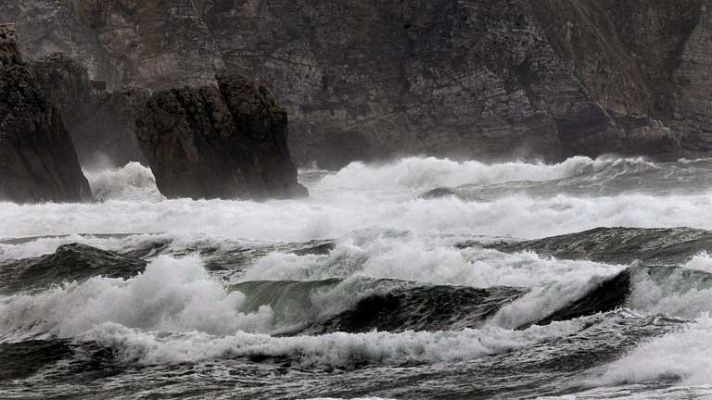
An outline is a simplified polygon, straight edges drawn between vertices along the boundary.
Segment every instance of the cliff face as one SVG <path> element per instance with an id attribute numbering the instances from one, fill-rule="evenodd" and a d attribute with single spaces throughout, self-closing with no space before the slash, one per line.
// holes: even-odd
<path id="1" fill-rule="evenodd" d="M 176 89 L 160 92 L 151 97 L 136 123 L 138 139 L 155 175 L 158 188 L 168 198 L 190 197 L 196 199 L 222 198 L 227 199 L 243 198 L 256 199 L 301 197 L 307 194 L 306 189 L 297 183 L 297 172 L 287 149 L 287 114 L 276 103 L 266 88 L 238 76 L 217 76 L 218 86 Z"/>
<path id="2" fill-rule="evenodd" d="M 150 90 L 138 88 L 130 88 L 109 92 L 103 90 L 101 83 L 90 81 L 86 68 L 61 53 L 57 53 L 37 60 L 30 65 L 42 91 L 47 95 L 49 100 L 60 112 L 66 128 L 72 136 L 81 164 L 88 165 L 110 162 L 119 167 L 133 160 L 147 164 L 140 150 L 135 133 L 135 120 L 150 95 Z"/>
<path id="3" fill-rule="evenodd" d="M 333 2 L 194 0 L 136 2 L 132 0 L 47 2 L 36 0 L 12 0 L 0 5 L 0 19 L 17 20 L 24 38 L 21 46 L 35 57 L 59 50 L 86 61 L 91 77 L 107 82 L 110 88 L 138 84 L 161 89 L 179 82 L 194 84 L 210 81 L 214 71 L 223 68 L 268 82 L 291 116 L 290 148 L 297 162 L 319 161 L 324 166 L 337 166 L 354 159 L 367 159 L 417 153 L 485 158 L 537 156 L 554 160 L 569 154 L 641 153 L 663 158 L 694 155 L 712 150 L 711 59 L 709 0 L 651 1 L 637 0 L 442 0 L 395 2 L 348 0 Z"/>
<path id="4" fill-rule="evenodd" d="M 91 196 L 89 185 L 80 168 L 71 138 L 65 130 L 59 113 L 47 100 L 28 66 L 23 62 L 15 46 L 14 27 L 0 24 L 0 201 L 13 201 L 22 203 L 48 201 L 60 202 L 90 200 Z"/>
<path id="5" fill-rule="evenodd" d="M 208 31 L 192 0 L 148 0 L 144 1 L 126 0 L 70 0 L 62 1 L 28 0 L 11 0 L 0 3 L 0 20 L 16 21 L 23 52 L 35 59 L 58 53 L 65 53 L 71 58 L 83 61 L 93 79 L 109 82 L 109 89 L 146 84 L 155 88 L 174 88 L 177 79 L 189 84 L 201 84 L 212 81 L 216 68 L 223 68 L 220 55 L 212 40 Z"/>
<path id="6" fill-rule="evenodd" d="M 706 0 L 702 8 L 702 13 L 689 38 L 685 43 L 676 66 L 672 71 L 672 80 L 673 84 L 670 125 L 679 131 L 684 133 L 688 140 L 684 141 L 685 149 L 694 154 L 709 152 L 712 147 L 712 83 L 712 22 L 712 3 Z"/>

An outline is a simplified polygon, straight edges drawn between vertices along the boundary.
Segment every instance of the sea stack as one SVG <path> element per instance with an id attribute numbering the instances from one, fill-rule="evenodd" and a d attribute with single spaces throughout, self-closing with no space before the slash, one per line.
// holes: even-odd
<path id="1" fill-rule="evenodd" d="M 59 202 L 70 202 L 91 200 L 91 193 L 89 185 L 81 170 L 71 138 L 65 129 L 60 114 L 48 101 L 27 64 L 23 60 L 17 48 L 14 24 L 0 24 L 0 200 L 27 203 L 50 201 Z"/>
<path id="2" fill-rule="evenodd" d="M 219 199 L 257 199 L 301 197 L 307 194 L 306 189 L 297 182 L 297 170 L 290 156 L 287 145 L 288 124 L 286 111 L 278 105 L 265 86 L 236 75 L 216 75 L 217 86 L 175 89 L 156 93 L 148 102 L 143 113 L 139 115 L 136 125 L 139 143 L 154 173 L 159 190 L 168 198 Z"/>

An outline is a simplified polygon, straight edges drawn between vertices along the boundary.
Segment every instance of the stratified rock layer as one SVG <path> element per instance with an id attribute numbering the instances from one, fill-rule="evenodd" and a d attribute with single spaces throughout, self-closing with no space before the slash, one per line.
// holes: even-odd
<path id="1" fill-rule="evenodd" d="M 210 86 L 169 90 L 156 94 L 150 98 L 144 111 L 137 120 L 137 137 L 154 173 L 159 191 L 169 198 L 221 198 L 225 199 L 246 198 L 256 199 L 297 197 L 306 195 L 306 189 L 297 183 L 297 173 L 287 148 L 287 114 L 276 103 L 265 87 L 238 76 L 217 76 L 218 87 Z"/>
<path id="2" fill-rule="evenodd" d="M 59 113 L 47 100 L 27 65 L 23 63 L 16 49 L 13 26 L 0 24 L 0 200 L 8 200 L 22 203 L 48 201 L 64 202 L 89 200 L 91 196 L 89 185 L 80 168 L 71 138 L 65 130 Z"/>
<path id="3" fill-rule="evenodd" d="M 351 160 L 381 158 L 403 154 L 426 154 L 482 158 L 537 157 L 555 160 L 573 154 L 597 155 L 608 152 L 647 155 L 663 159 L 700 156 L 712 151 L 712 14 L 712 0 L 647 1 L 643 0 L 419 0 L 404 2 L 385 2 L 374 0 L 346 0 L 335 2 L 279 0 L 184 0 L 165 2 L 159 0 L 71 1 L 10 0 L 0 5 L 0 18 L 18 21 L 23 37 L 22 47 L 37 58 L 60 50 L 86 62 L 92 78 L 105 81 L 111 89 L 133 84 L 162 89 L 177 81 L 195 84 L 211 80 L 215 70 L 224 68 L 268 82 L 291 116 L 290 146 L 297 163 L 319 162 L 322 166 L 337 167 Z"/>

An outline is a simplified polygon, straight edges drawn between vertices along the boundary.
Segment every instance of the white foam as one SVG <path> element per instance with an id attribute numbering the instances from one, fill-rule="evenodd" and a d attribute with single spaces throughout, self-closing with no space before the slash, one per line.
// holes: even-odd
<path id="1" fill-rule="evenodd" d="M 150 168 L 144 166 L 137 162 L 131 162 L 120 168 L 114 169 L 84 170 L 84 172 L 90 184 L 94 198 L 99 201 L 114 200 L 136 200 L 159 201 L 166 199 L 160 193 L 157 188 L 155 179 Z"/>
<path id="2" fill-rule="evenodd" d="M 493 202 L 466 202 L 453 198 L 430 200 L 386 200 L 350 193 L 336 199 L 317 199 L 266 202 L 208 201 L 174 200 L 158 202 L 142 201 L 108 201 L 102 204 L 65 204 L 19 205 L 0 203 L 0 237 L 7 238 L 75 233 L 141 233 L 206 234 L 228 237 L 262 240 L 295 241 L 341 237 L 355 230 L 373 228 L 463 234 L 535 238 L 579 231 L 601 226 L 651 227 L 669 227 L 686 226 L 712 230 L 709 211 L 712 207 L 712 198 L 709 194 L 684 196 L 623 195 L 614 197 L 580 198 L 557 196 L 546 199 L 535 199 L 524 196 L 512 196 Z"/>
<path id="3" fill-rule="evenodd" d="M 395 189 L 429 189 L 437 187 L 452 187 L 467 184 L 489 184 L 503 182 L 525 180 L 536 181 L 559 179 L 579 174 L 593 167 L 597 162 L 587 157 L 579 157 L 571 158 L 559 164 L 512 162 L 489 164 L 473 161 L 460 162 L 432 157 L 411 157 L 380 165 L 372 165 L 359 162 L 352 163 L 337 173 L 326 177 L 321 181 L 317 188 L 323 190 L 379 190 L 391 191 Z M 598 161 L 599 165 L 608 161 Z"/>
<path id="4" fill-rule="evenodd" d="M 560 164 L 550 165 L 515 162 L 488 165 L 476 162 L 461 162 L 430 158 L 409 158 L 381 166 L 356 163 L 310 184 L 311 197 L 307 199 L 262 202 L 240 201 L 221 201 L 163 200 L 157 195 L 149 170 L 135 163 L 114 171 L 89 174 L 95 191 L 105 202 L 92 204 L 59 204 L 19 205 L 0 202 L 0 238 L 80 233 L 168 233 L 176 235 L 206 235 L 259 240 L 292 241 L 343 237 L 356 230 L 372 229 L 535 238 L 580 231 L 601 226 L 668 227 L 687 226 L 712 230 L 712 220 L 708 212 L 712 207 L 710 192 L 692 195 L 659 196 L 627 193 L 616 196 L 591 198 L 562 195 L 542 198 L 514 195 L 491 202 L 469 202 L 451 198 L 422 200 L 418 197 L 429 188 L 464 183 L 491 183 L 523 179 L 535 180 L 560 178 L 619 162 L 645 163 L 641 160 L 593 160 L 582 157 L 575 157 Z"/>
<path id="5" fill-rule="evenodd" d="M 240 313 L 244 297 L 239 291 L 230 293 L 205 270 L 198 256 L 177 259 L 162 255 L 151 263 L 144 274 L 127 280 L 96 277 L 80 284 L 70 284 L 37 294 L 21 294 L 0 299 L 0 336 L 6 339 L 21 339 L 40 334 L 74 338 L 102 326 L 118 325 L 131 330 L 131 340 L 153 340 L 150 331 L 182 333 L 197 331 L 204 335 L 190 336 L 191 345 L 184 343 L 185 336 L 176 336 L 178 345 L 168 342 L 165 352 L 176 346 L 196 346 L 195 351 L 209 358 L 225 351 L 248 354 L 252 351 L 262 351 L 273 344 L 284 353 L 304 351 L 318 353 L 316 362 L 337 363 L 360 357 L 377 360 L 398 358 L 394 351 L 408 360 L 428 359 L 455 359 L 462 349 L 450 355 L 443 349 L 474 340 L 465 351 L 466 357 L 474 357 L 509 346 L 508 329 L 540 318 L 587 291 L 601 277 L 617 273 L 622 267 L 590 262 L 558 260 L 526 252 L 507 254 L 492 250 L 452 247 L 455 237 L 434 237 L 400 233 L 366 235 L 357 240 L 351 239 L 342 242 L 329 255 L 293 255 L 273 253 L 260 260 L 247 271 L 241 280 L 318 280 L 336 277 L 348 279 L 332 290 L 312 298 L 315 313 L 321 316 L 341 311 L 374 288 L 352 284 L 361 277 L 412 280 L 427 284 L 452 284 L 479 287 L 512 286 L 533 288 L 530 294 L 502 309 L 482 332 L 452 333 L 435 339 L 426 333 L 349 335 L 334 335 L 323 350 L 317 350 L 321 345 L 309 339 L 281 342 L 268 336 L 246 336 L 242 333 L 230 338 L 216 338 L 211 335 L 234 335 L 236 331 L 269 333 L 283 327 L 275 326 L 275 314 L 267 307 L 263 307 L 255 314 Z M 146 356 L 148 360 L 181 360 L 162 353 Z M 341 361 L 331 358 L 330 351 L 348 353 Z M 240 347 L 233 342 L 248 340 L 256 347 Z M 434 353 L 445 351 L 440 357 Z"/>
<path id="6" fill-rule="evenodd" d="M 269 332 L 272 328 L 273 315 L 269 307 L 263 307 L 257 313 L 245 314 L 238 312 L 245 296 L 238 292 L 229 292 L 204 269 L 200 260 L 196 255 L 178 259 L 166 256 L 160 256 L 148 266 L 143 274 L 127 280 L 96 277 L 79 284 L 71 283 L 36 294 L 22 294 L 0 298 L 0 337 L 7 339 L 21 339 L 37 335 L 67 337 L 74 337 L 106 322 L 118 323 L 128 327 L 149 330 L 178 332 L 197 331 L 219 334 L 229 334 L 239 330 Z"/>
<path id="7" fill-rule="evenodd" d="M 688 262 L 683 265 L 683 269 L 684 268 L 710 273 L 712 273 L 712 258 L 706 251 L 702 251 L 691 258 Z"/>
<path id="8" fill-rule="evenodd" d="M 510 254 L 480 247 L 458 248 L 454 245 L 462 241 L 461 237 L 407 233 L 379 232 L 369 232 L 338 241 L 332 251 L 326 255 L 303 255 L 275 252 L 257 260 L 242 275 L 241 280 L 317 280 L 355 276 L 405 280 L 432 284 L 463 285 L 483 288 L 497 286 L 533 287 L 555 282 L 578 281 L 586 280 L 593 276 L 607 276 L 619 272 L 624 267 L 580 260 L 572 261 L 540 256 L 532 252 L 523 252 Z"/>
<path id="9" fill-rule="evenodd" d="M 157 241 L 163 241 L 171 243 L 173 250 L 179 250 L 187 246 L 186 240 L 190 239 L 189 244 L 199 243 L 202 235 L 194 235 L 178 238 L 168 234 L 132 234 L 112 236 L 99 236 L 88 234 L 69 234 L 69 235 L 29 238 L 14 242 L 0 243 L 0 260 L 32 258 L 53 253 L 62 245 L 77 243 L 110 251 L 125 252 L 146 246 Z M 219 243 L 220 239 L 216 238 L 211 242 Z"/>
<path id="10" fill-rule="evenodd" d="M 0 243 L 0 260 L 17 259 L 31 258 L 46 254 L 53 253 L 59 246 L 72 243 L 84 242 L 85 238 L 77 234 L 55 237 L 50 237 L 30 238 L 18 243 Z"/>
<path id="11" fill-rule="evenodd" d="M 703 316 L 680 331 L 674 332 L 640 345 L 623 358 L 608 365 L 587 383 L 593 386 L 632 383 L 650 382 L 668 379 L 677 379 L 680 385 L 691 385 L 712 384 L 712 319 L 708 316 Z"/>
<path id="12" fill-rule="evenodd" d="M 335 333 L 317 336 L 277 337 L 261 334 L 238 332 L 233 335 L 216 337 L 203 333 L 196 333 L 161 335 L 129 328 L 113 323 L 102 324 L 87 334 L 86 338 L 97 341 L 102 345 L 116 348 L 124 359 L 149 364 L 192 362 L 224 358 L 259 356 L 281 357 L 286 356 L 295 358 L 305 364 L 313 364 L 339 366 L 357 362 L 370 362 L 461 361 L 523 348 L 548 338 L 565 336 L 581 329 L 583 321 L 556 323 L 546 327 L 535 327 L 522 331 L 513 331 L 493 327 L 484 329 L 441 332 L 414 332 L 408 331 L 400 333 L 374 332 L 357 334 Z"/>
<path id="13" fill-rule="evenodd" d="M 468 202 L 453 198 L 424 200 L 417 197 L 427 188 L 468 183 L 495 183 L 504 181 L 555 179 L 579 174 L 583 170 L 600 169 L 617 162 L 647 163 L 643 160 L 598 160 L 576 157 L 554 166 L 516 162 L 489 165 L 476 162 L 457 162 L 427 158 L 411 158 L 380 166 L 354 163 L 343 170 L 310 183 L 312 198 L 269 202 L 165 200 L 143 195 L 156 192 L 148 170 L 136 164 L 90 177 L 96 190 L 107 195 L 104 203 L 18 205 L 0 202 L 0 237 L 75 234 L 65 238 L 47 238 L 20 244 L 0 244 L 0 258 L 18 258 L 51 252 L 57 245 L 77 241 L 107 249 L 126 249 L 157 234 L 171 238 L 175 249 L 198 241 L 251 240 L 270 242 L 299 241 L 340 237 L 336 249 L 325 256 L 272 253 L 256 262 L 241 279 L 315 280 L 336 277 L 365 277 L 403 279 L 435 284 L 469 285 L 478 287 L 517 286 L 532 288 L 529 294 L 499 312 L 492 323 L 507 328 L 548 312 L 587 290 L 601 278 L 617 273 L 621 267 L 595 263 L 549 259 L 526 253 L 507 255 L 491 250 L 454 248 L 456 242 L 478 235 L 534 238 L 579 231 L 600 226 L 654 227 L 688 226 L 712 230 L 712 197 L 709 193 L 667 196 L 627 193 L 615 196 L 590 198 L 560 195 L 547 198 L 534 198 L 522 195 L 508 196 L 493 202 Z M 72 303 L 91 304 L 86 298 L 97 299 L 108 308 L 133 305 L 124 293 L 152 275 L 148 274 L 127 282 L 95 278 L 83 284 L 56 289 L 35 297 L 12 299 L 12 304 L 25 305 L 47 323 L 48 329 L 71 334 L 103 321 L 148 329 L 168 328 L 138 311 L 130 320 L 128 312 L 116 312 L 127 320 L 117 321 L 91 307 L 79 317 L 71 309 Z M 226 325 L 202 326 L 195 321 L 179 319 L 176 329 L 231 330 L 241 325 L 248 330 L 270 329 L 242 315 L 228 318 L 221 314 Z M 640 302 L 640 309 L 682 313 L 686 301 L 697 301 L 699 308 L 687 307 L 697 314 L 709 307 L 700 300 L 684 299 L 676 304 L 655 300 L 648 303 Z M 226 302 L 223 311 L 240 304 L 233 294 L 225 294 L 223 288 L 206 284 L 211 293 L 204 296 Z M 76 237 L 75 233 L 139 233 L 127 238 Z M 703 269 L 706 262 L 702 255 L 688 263 L 690 268 Z M 67 324 L 52 318 L 66 314 Z M 149 268 L 160 271 L 160 263 Z"/>
<path id="14" fill-rule="evenodd" d="M 666 278 L 664 282 L 657 282 L 653 280 L 646 274 L 638 274 L 634 275 L 632 289 L 625 304 L 630 308 L 653 314 L 658 314 L 687 319 L 694 319 L 705 313 L 712 312 L 712 288 L 696 287 L 690 285 L 690 277 L 684 277 L 678 272 Z"/>
<path id="15" fill-rule="evenodd" d="M 319 280 L 333 278 L 365 277 L 377 279 L 393 279 L 419 282 L 423 284 L 460 285 L 484 288 L 503 286 L 531 288 L 530 292 L 516 301 L 502 308 L 489 322 L 495 325 L 511 328 L 542 318 L 591 290 L 604 279 L 608 278 L 622 271 L 626 267 L 578 260 L 574 261 L 543 257 L 531 252 L 509 254 L 477 247 L 461 249 L 452 246 L 458 238 L 407 234 L 384 234 L 340 241 L 328 255 L 319 256 L 272 253 L 258 260 L 241 275 L 240 280 Z"/>

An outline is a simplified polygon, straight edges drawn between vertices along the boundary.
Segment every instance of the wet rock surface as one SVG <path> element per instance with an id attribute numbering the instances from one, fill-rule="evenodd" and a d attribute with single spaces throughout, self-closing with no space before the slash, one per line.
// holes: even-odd
<path id="1" fill-rule="evenodd" d="M 66 128 L 74 141 L 80 162 L 86 166 L 110 164 L 116 166 L 121 166 L 133 161 L 148 164 L 138 145 L 135 133 L 135 120 L 150 95 L 149 90 L 136 87 L 122 88 L 115 91 L 106 91 L 102 82 L 90 81 L 87 69 L 76 61 L 61 53 L 55 53 L 31 63 L 32 70 L 37 79 L 42 90 L 61 113 Z"/>
<path id="2" fill-rule="evenodd" d="M 152 96 L 137 121 L 137 134 L 140 145 L 153 170 L 159 190 L 169 198 L 188 197 L 193 198 L 254 199 L 299 197 L 307 194 L 306 189 L 297 183 L 297 172 L 287 148 L 287 114 L 275 101 L 265 87 L 238 76 L 219 75 L 217 79 L 219 87 L 184 88 L 161 92 Z"/>
<path id="3" fill-rule="evenodd" d="M 0 199 L 24 203 L 51 201 L 59 202 L 82 201 L 91 199 L 91 192 L 88 183 L 81 170 L 71 138 L 65 129 L 60 115 L 56 108 L 50 104 L 39 86 L 28 65 L 23 62 L 20 53 L 16 50 L 14 27 L 10 25 L 0 25 Z"/>

